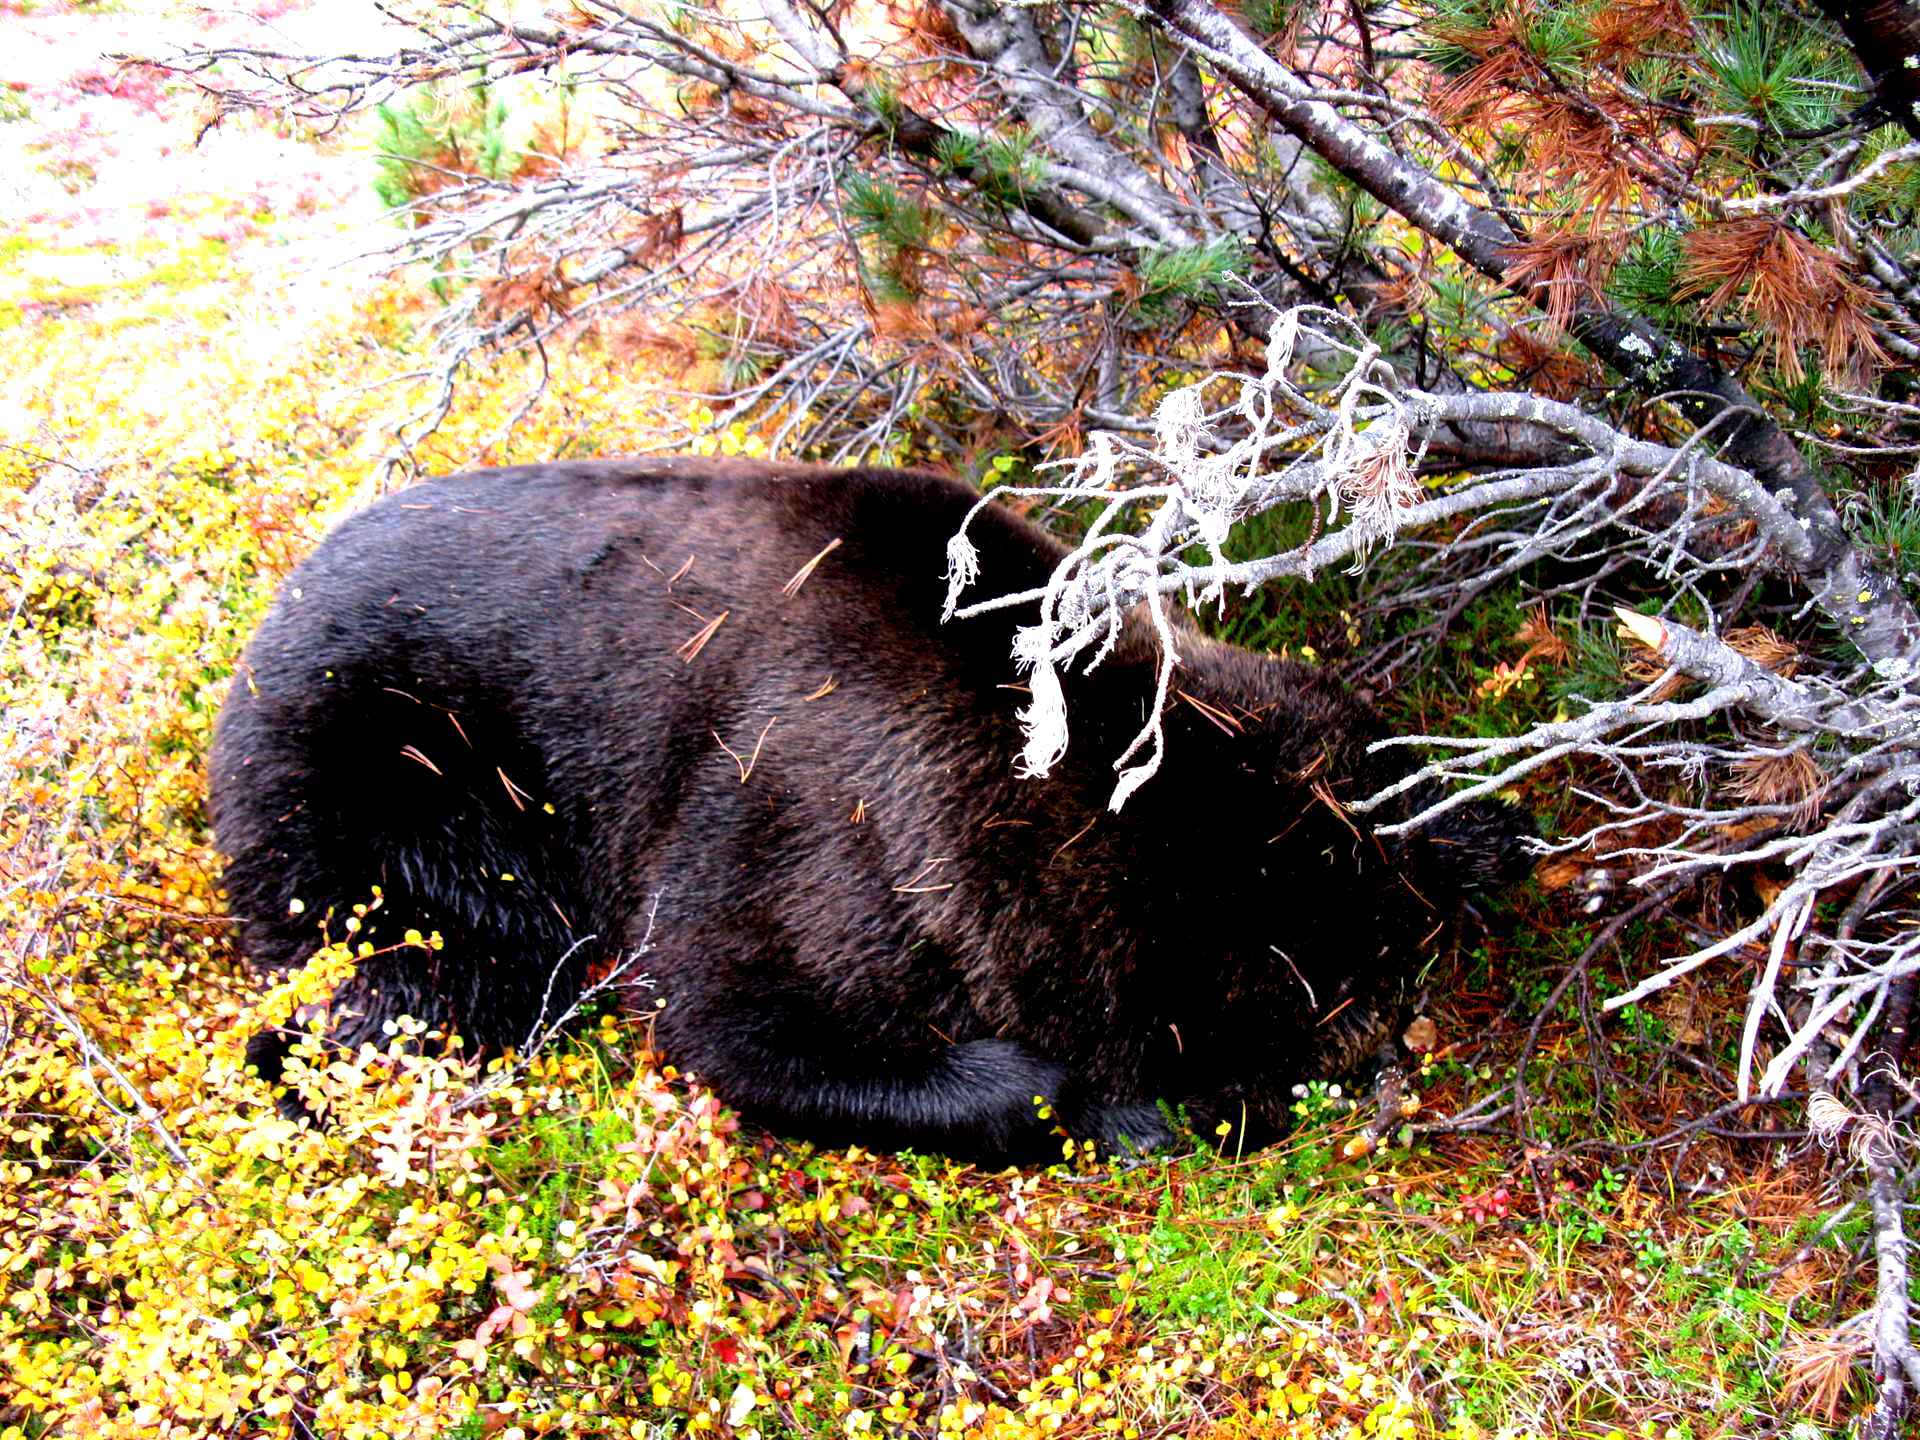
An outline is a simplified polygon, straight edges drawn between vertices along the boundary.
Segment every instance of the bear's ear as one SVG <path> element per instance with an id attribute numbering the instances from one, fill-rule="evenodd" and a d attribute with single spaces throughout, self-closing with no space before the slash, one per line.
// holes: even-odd
<path id="1" fill-rule="evenodd" d="M 1408 837 L 1409 858 L 1454 891 L 1465 893 L 1497 889 L 1521 880 L 1531 869 L 1533 858 L 1528 842 L 1537 836 L 1537 828 L 1530 813 L 1497 799 L 1480 799 L 1448 811 Z"/>

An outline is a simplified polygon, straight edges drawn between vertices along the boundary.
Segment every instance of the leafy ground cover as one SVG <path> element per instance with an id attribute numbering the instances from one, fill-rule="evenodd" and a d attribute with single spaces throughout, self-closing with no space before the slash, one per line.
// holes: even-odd
<path id="1" fill-rule="evenodd" d="M 230 945 L 205 818 L 202 755 L 241 646 L 280 581 L 333 520 L 373 493 L 438 303 L 426 287 L 313 269 L 367 209 L 371 156 L 254 131 L 264 163 L 228 190 L 168 191 L 165 215 L 89 202 L 105 171 L 69 134 L 81 112 L 103 145 L 186 143 L 194 102 L 80 67 L 8 86 L 8 153 L 27 156 L 47 204 L 0 245 L 0 536 L 4 536 L 0 936 L 0 1440 L 52 1435 L 742 1435 L 1593 1437 L 1837 1436 L 1851 1413 L 1861 1337 L 1833 1326 L 1864 1306 L 1860 1215 L 1831 1208 L 1829 1161 L 1754 1112 L 1653 1145 L 1727 1099 L 1712 1075 L 1738 1037 L 1715 1028 L 1737 1008 L 1685 987 L 1599 1032 L 1586 1002 L 1671 938 L 1649 930 L 1531 1023 L 1597 925 L 1548 876 L 1429 959 L 1426 1055 L 1408 1128 L 1375 1153 L 1353 1143 L 1366 1116 L 1331 1082 L 1308 1088 L 1286 1144 L 1240 1155 L 1231 1136 L 1193 1136 L 1177 1156 L 1117 1171 L 1070 1152 L 1049 1171 L 984 1173 L 931 1158 L 813 1150 L 753 1131 L 648 1050 L 645 1022 L 607 1011 L 549 1050 L 485 1072 L 393 1048 L 316 1068 L 336 1122 L 323 1133 L 278 1120 L 241 1062 L 245 1035 L 327 988 L 355 958 L 349 927 L 304 975 L 261 992 Z M 417 458 L 423 469 L 657 448 L 704 416 L 634 380 L 615 336 L 556 357 L 548 396 L 514 428 L 519 359 L 477 378 Z M 1491 721 L 1493 707 L 1552 707 L 1559 676 L 1610 663 L 1604 635 L 1540 649 L 1527 617 L 1497 598 L 1476 609 L 1463 646 L 1389 702 Z M 1238 616 L 1247 640 L 1330 653 L 1352 629 L 1336 592 L 1303 617 Z M 1433 1117 L 1496 1112 L 1518 1069 L 1533 1100 L 1525 1130 L 1423 1131 Z M 92 9 L 27 14 L 84 58 L 124 17 Z M 745 427 L 702 438 L 713 449 L 757 449 Z M 1315 922 L 1278 896 L 1275 927 Z"/>

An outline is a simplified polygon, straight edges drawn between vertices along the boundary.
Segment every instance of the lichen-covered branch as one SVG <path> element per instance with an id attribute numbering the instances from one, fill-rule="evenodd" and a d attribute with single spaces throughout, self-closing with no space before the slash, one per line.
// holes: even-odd
<path id="1" fill-rule="evenodd" d="M 1908 680 L 1920 671 L 1920 616 L 1894 582 L 1879 574 L 1851 542 L 1828 496 L 1792 438 L 1736 380 L 1641 320 L 1584 299 L 1572 306 L 1571 331 L 1644 394 L 1666 398 L 1698 426 L 1713 427 L 1721 455 L 1790 504 L 1810 543 L 1796 570 L 1861 651 L 1889 678 Z M 1225 14 L 1205 0 L 1142 0 L 1142 13 L 1177 37 L 1263 106 L 1272 119 L 1346 176 L 1453 250 L 1472 267 L 1547 304 L 1551 297 L 1513 279 L 1513 249 L 1528 237 L 1364 130 L 1258 45 Z"/>

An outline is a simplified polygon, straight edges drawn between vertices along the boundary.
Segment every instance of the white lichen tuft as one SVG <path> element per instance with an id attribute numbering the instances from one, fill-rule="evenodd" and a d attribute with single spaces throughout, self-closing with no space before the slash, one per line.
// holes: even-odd
<path id="1" fill-rule="evenodd" d="M 1021 670 L 1027 674 L 1032 698 L 1019 717 L 1026 737 L 1018 767 L 1024 777 L 1044 777 L 1066 752 L 1068 741 L 1067 713 L 1061 679 L 1051 657 L 1052 639 L 1049 627 L 1040 625 L 1021 628 L 1014 639 L 1014 657 Z"/>
<path id="2" fill-rule="evenodd" d="M 1134 792 L 1157 773 L 1163 753 L 1157 748 L 1144 763 L 1121 770 L 1115 789 L 1110 797 L 1108 809 L 1117 814 Z"/>
<path id="3" fill-rule="evenodd" d="M 964 528 L 949 539 L 946 546 L 947 567 L 944 578 L 947 582 L 947 591 L 942 613 L 942 623 L 951 619 L 956 609 L 962 592 L 977 580 L 980 569 L 979 552 L 967 535 Z"/>
<path id="4" fill-rule="evenodd" d="M 1816 1140 L 1824 1147 L 1830 1148 L 1855 1117 L 1852 1111 L 1828 1091 L 1816 1091 L 1809 1098 L 1807 1105 L 1807 1123 Z"/>
<path id="5" fill-rule="evenodd" d="M 1350 573 L 1359 574 L 1374 544 L 1390 541 L 1398 531 L 1403 513 L 1419 504 L 1422 494 L 1409 454 L 1409 428 L 1403 416 L 1395 411 L 1366 430 L 1344 457 L 1344 468 L 1332 485 L 1338 503 L 1345 506 L 1357 545 Z"/>
<path id="6" fill-rule="evenodd" d="M 1202 440 L 1208 435 L 1202 386 L 1195 385 L 1174 390 L 1163 399 L 1156 413 L 1155 420 L 1159 455 L 1174 473 L 1182 473 L 1203 458 Z"/>

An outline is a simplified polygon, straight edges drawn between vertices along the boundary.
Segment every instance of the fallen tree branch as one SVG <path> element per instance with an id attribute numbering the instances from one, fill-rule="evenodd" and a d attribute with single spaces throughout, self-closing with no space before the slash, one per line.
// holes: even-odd
<path id="1" fill-rule="evenodd" d="M 1891 1123 L 1882 1112 L 1853 1112 L 1827 1092 L 1817 1092 L 1808 1100 L 1808 1121 L 1820 1143 L 1830 1146 L 1848 1131 L 1848 1153 L 1864 1172 L 1876 1265 L 1876 1293 L 1870 1323 L 1876 1396 L 1874 1407 L 1860 1434 L 1873 1440 L 1895 1440 L 1903 1433 L 1915 1393 L 1920 1393 L 1920 1352 L 1914 1348 L 1910 1314 L 1904 1192 L 1898 1165 L 1899 1144 Z"/>

